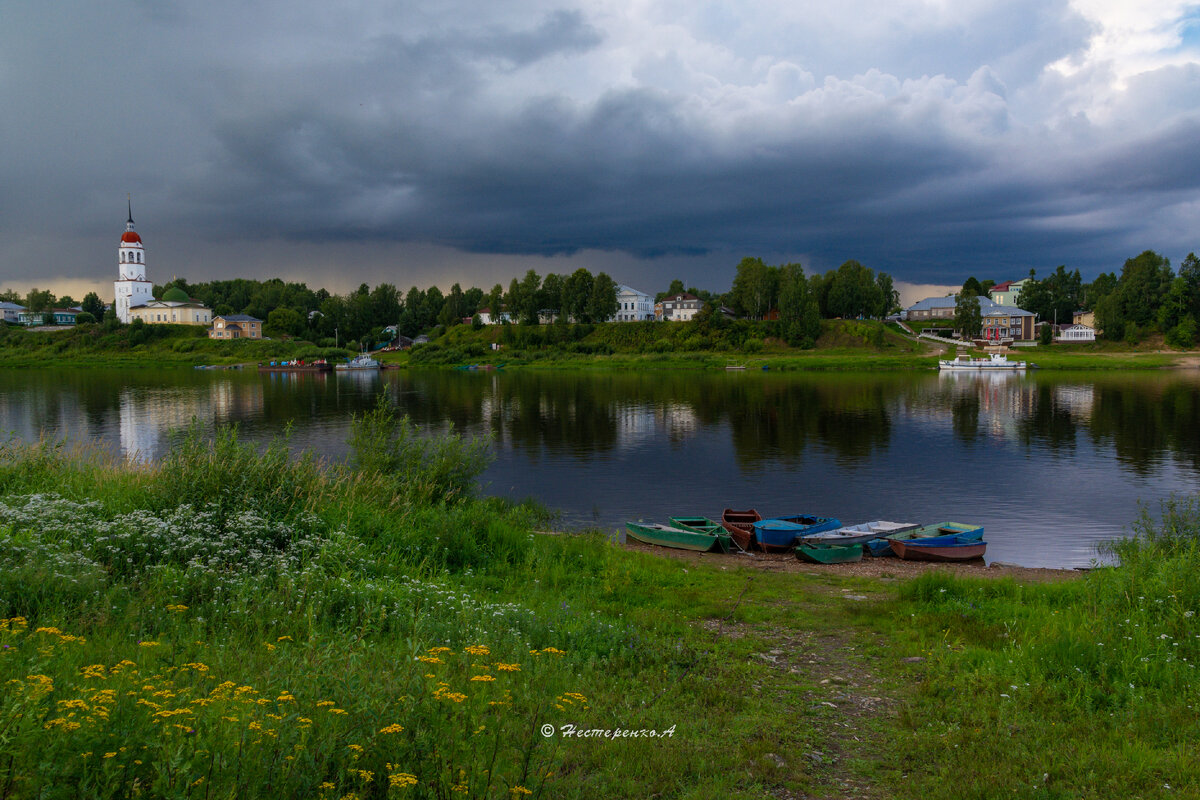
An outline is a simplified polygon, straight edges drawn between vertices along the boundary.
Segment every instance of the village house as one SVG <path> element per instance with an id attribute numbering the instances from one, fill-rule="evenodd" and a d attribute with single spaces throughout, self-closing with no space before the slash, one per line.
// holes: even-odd
<path id="1" fill-rule="evenodd" d="M 262 321 L 254 317 L 247 315 L 235 314 L 237 315 L 220 315 L 213 317 L 213 327 L 208 331 L 209 338 L 226 340 L 231 339 L 262 339 Z"/>
<path id="2" fill-rule="evenodd" d="M 8 323 L 17 324 L 19 321 L 18 317 L 21 312 L 26 310 L 25 307 L 11 302 L 0 302 L 0 320 Z"/>
<path id="3" fill-rule="evenodd" d="M 663 321 L 691 321 L 703 307 L 703 301 L 694 295 L 684 292 L 664 298 L 655 308 L 657 318 Z M 661 313 L 657 310 L 661 304 Z"/>
<path id="4" fill-rule="evenodd" d="M 510 312 L 502 308 L 498 314 L 494 314 L 489 307 L 485 307 L 478 310 L 477 314 L 484 325 L 499 324 L 503 322 L 512 322 L 512 317 Z"/>
<path id="5" fill-rule="evenodd" d="M 622 284 L 617 287 L 617 296 L 618 310 L 613 320 L 621 322 L 655 320 L 655 305 L 652 297 L 645 293 Z"/>
<path id="6" fill-rule="evenodd" d="M 1015 341 L 1032 341 L 1035 337 L 1035 315 L 1031 312 L 1015 307 L 1000 305 L 987 298 L 979 297 L 979 302 L 983 326 L 981 338 L 993 340 L 1011 339 Z M 905 319 L 916 322 L 936 320 L 953 320 L 956 309 L 956 296 L 950 295 L 943 297 L 927 298 L 916 303 L 905 310 Z"/>
<path id="7" fill-rule="evenodd" d="M 1001 306 L 1014 306 L 1018 303 L 1022 289 L 1028 283 L 1029 277 L 1014 281 L 1007 281 L 994 285 L 988 292 L 989 299 L 994 303 Z"/>

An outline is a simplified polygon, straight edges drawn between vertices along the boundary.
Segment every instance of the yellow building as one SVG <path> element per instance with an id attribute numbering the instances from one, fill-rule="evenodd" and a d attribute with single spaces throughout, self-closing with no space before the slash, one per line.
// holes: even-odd
<path id="1" fill-rule="evenodd" d="M 144 304 L 133 306 L 127 310 L 130 323 L 134 319 L 142 319 L 145 324 L 166 324 L 209 325 L 212 321 L 211 310 L 198 301 L 192 299 L 183 291 L 176 286 L 164 293 L 162 300 L 153 300 Z"/>
<path id="2" fill-rule="evenodd" d="M 262 339 L 262 321 L 249 315 L 231 315 L 217 316 L 213 318 L 213 325 L 208 334 L 210 339 Z"/>

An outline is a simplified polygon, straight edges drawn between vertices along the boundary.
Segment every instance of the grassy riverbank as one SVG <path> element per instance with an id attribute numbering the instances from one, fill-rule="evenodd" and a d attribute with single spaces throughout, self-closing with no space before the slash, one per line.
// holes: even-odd
<path id="1" fill-rule="evenodd" d="M 591 369 L 722 370 L 731 367 L 785 371 L 875 371 L 936 369 L 941 347 L 907 339 L 894 325 L 870 320 L 825 320 L 821 335 L 812 348 L 791 347 L 778 337 L 777 323 L 744 321 L 713 323 L 614 323 L 598 325 L 492 326 L 478 330 L 462 325 L 411 351 L 379 354 L 382 361 L 403 366 L 444 367 L 471 364 L 504 364 L 507 368 L 561 370 Z M 184 326 L 125 326 L 112 331 L 93 325 L 58 331 L 35 331 L 0 325 L 0 367 L 26 368 L 47 366 L 90 367 L 186 367 L 204 364 L 225 365 L 294 358 L 339 360 L 353 355 L 346 349 L 324 348 L 299 340 L 242 340 L 226 342 L 208 339 L 203 330 Z M 1012 357 L 1034 362 L 1042 369 L 1060 370 L 1160 369 L 1191 363 L 1200 353 L 1164 351 L 1161 342 L 1148 341 L 1140 345 L 1104 342 L 1020 349 Z"/>
<path id="2" fill-rule="evenodd" d="M 258 454 L 226 430 L 212 440 L 194 430 L 157 466 L 132 466 L 55 446 L 8 443 L 0 456 L 0 795 L 8 797 L 146 796 L 510 798 L 848 796 L 877 797 L 1168 797 L 1200 791 L 1193 666 L 1200 657 L 1200 513 L 1191 505 L 1169 508 L 1165 525 L 1142 521 L 1142 539 L 1116 551 L 1124 566 L 1063 583 L 1031 585 L 931 574 L 913 581 L 839 577 L 836 568 L 777 574 L 740 567 L 745 558 L 704 556 L 686 562 L 622 550 L 595 535 L 537 536 L 549 523 L 542 511 L 475 496 L 474 478 L 487 462 L 481 446 L 452 438 L 426 441 L 384 406 L 356 422 L 349 467 L 290 458 L 282 441 Z M 658 731 L 664 737 L 573 738 L 566 725 L 582 730 Z"/>
<path id="3" fill-rule="evenodd" d="M 220 341 L 209 339 L 205 328 L 177 325 L 122 326 L 110 331 L 99 325 L 86 325 L 58 331 L 29 330 L 14 326 L 0 325 L 0 367 L 26 368 L 45 367 L 97 367 L 106 368 L 187 367 L 204 364 L 224 365 L 294 358 L 341 360 L 353 354 L 346 349 L 321 348 L 304 341 L 255 340 Z"/>

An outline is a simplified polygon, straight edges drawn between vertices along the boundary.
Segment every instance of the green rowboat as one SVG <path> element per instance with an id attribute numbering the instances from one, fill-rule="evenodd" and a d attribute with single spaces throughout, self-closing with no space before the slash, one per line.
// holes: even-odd
<path id="1" fill-rule="evenodd" d="M 798 559 L 814 563 L 825 564 L 848 563 L 861 561 L 863 554 L 863 548 L 862 544 L 840 545 L 816 545 L 800 544 L 794 549 Z"/>
<path id="2" fill-rule="evenodd" d="M 718 536 L 710 533 L 704 533 L 656 523 L 640 522 L 626 522 L 628 536 L 645 543 L 672 548 L 699 551 L 727 552 Z"/>
<path id="3" fill-rule="evenodd" d="M 669 521 L 670 525 L 682 529 L 699 533 L 703 533 L 716 536 L 719 542 L 719 552 L 728 553 L 733 549 L 734 545 L 732 538 L 721 524 L 708 518 L 700 517 L 670 517 Z"/>

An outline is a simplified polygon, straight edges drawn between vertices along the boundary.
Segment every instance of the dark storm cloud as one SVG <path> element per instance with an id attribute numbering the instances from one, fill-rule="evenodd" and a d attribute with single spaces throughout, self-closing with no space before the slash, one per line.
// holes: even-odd
<path id="1" fill-rule="evenodd" d="M 1128 49 L 1141 39 L 1102 16 L 1086 17 L 1066 2 L 888 3 L 866 0 L 812 8 L 766 2 L 734 7 L 663 0 L 629 7 L 526 0 L 513 4 L 378 2 L 345 7 L 303 2 L 195 5 L 136 1 L 110 8 L 17 6 L 0 29 L 0 98 L 13 110 L 0 125 L 0 227 L 7 257 L 0 261 L 0 285 L 27 277 L 29 259 L 58 227 L 69 226 L 99 254 L 63 273 L 108 277 L 114 207 L 133 191 L 136 207 L 152 210 L 159 242 L 207 239 L 179 261 L 235 248 L 242 262 L 273 275 L 274 242 L 305 243 L 315 253 L 349 252 L 349 243 L 368 243 L 363 280 L 378 273 L 389 252 L 458 251 L 477 270 L 484 255 L 608 259 L 656 279 L 693 259 L 699 272 L 746 254 L 801 258 L 820 270 L 852 257 L 911 281 L 960 283 L 963 270 L 1010 277 L 1064 263 L 1094 274 L 1149 246 L 1177 257 L 1190 248 L 1200 179 L 1200 72 L 1186 57 Z M 1112 53 L 1095 54 L 1097 32 Z"/>

